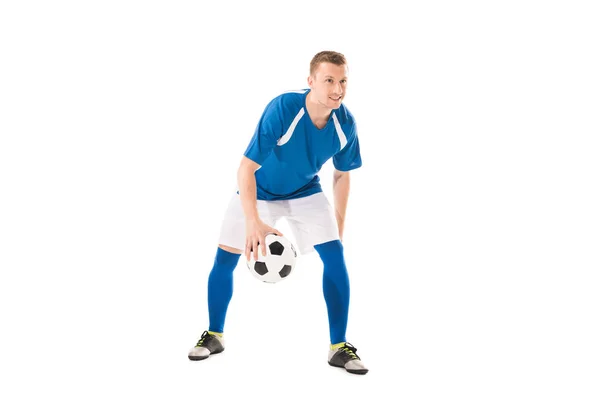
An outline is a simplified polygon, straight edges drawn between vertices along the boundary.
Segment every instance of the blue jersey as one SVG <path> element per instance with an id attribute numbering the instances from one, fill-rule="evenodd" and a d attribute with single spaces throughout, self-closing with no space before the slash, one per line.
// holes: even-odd
<path id="1" fill-rule="evenodd" d="M 360 167 L 362 163 L 354 118 L 347 108 L 342 104 L 337 110 L 333 110 L 325 126 L 320 130 L 313 124 L 306 110 L 306 97 L 311 89 L 301 91 L 284 93 L 273 99 L 266 107 L 244 155 L 261 166 L 255 173 L 257 188 L 257 200 L 280 200 L 304 197 L 322 191 L 318 174 L 323 165 L 332 157 L 334 167 L 341 171 L 348 171 Z"/>

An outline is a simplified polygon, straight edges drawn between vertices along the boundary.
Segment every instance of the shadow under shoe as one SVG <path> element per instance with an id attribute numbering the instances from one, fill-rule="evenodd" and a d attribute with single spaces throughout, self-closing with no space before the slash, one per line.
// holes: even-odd
<path id="1" fill-rule="evenodd" d="M 224 340 L 216 335 L 211 334 L 207 331 L 204 331 L 201 337 L 194 348 L 189 351 L 188 358 L 193 361 L 202 360 L 207 358 L 211 355 L 221 353 L 224 349 Z"/>
<path id="2" fill-rule="evenodd" d="M 346 371 L 350 373 L 363 375 L 369 372 L 356 352 L 358 350 L 347 341 L 343 346 L 334 350 L 330 350 L 328 360 L 329 365 L 336 367 L 345 368 Z"/>

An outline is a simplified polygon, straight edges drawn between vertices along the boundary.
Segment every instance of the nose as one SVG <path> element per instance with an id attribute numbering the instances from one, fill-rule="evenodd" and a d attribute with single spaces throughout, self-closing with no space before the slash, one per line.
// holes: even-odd
<path id="1" fill-rule="evenodd" d="M 342 86 L 340 82 L 337 82 L 334 87 L 335 94 L 339 94 L 341 95 L 343 93 Z"/>

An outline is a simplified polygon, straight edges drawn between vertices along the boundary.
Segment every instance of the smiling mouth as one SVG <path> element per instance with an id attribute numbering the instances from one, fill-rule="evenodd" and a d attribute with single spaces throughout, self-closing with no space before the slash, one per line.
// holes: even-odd
<path id="1" fill-rule="evenodd" d="M 341 100 L 341 96 L 337 97 L 333 98 L 335 97 L 330 97 L 330 99 L 334 101 L 338 101 Z"/>

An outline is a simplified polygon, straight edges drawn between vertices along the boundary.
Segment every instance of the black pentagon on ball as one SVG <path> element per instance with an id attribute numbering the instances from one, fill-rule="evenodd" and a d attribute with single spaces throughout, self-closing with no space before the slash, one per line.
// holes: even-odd
<path id="1" fill-rule="evenodd" d="M 260 276 L 265 275 L 268 271 L 267 267 L 265 263 L 260 261 L 256 261 L 254 265 L 254 269 Z"/>
<path id="2" fill-rule="evenodd" d="M 283 278 L 287 277 L 290 273 L 292 269 L 293 268 L 289 265 L 284 265 L 282 269 L 279 272 L 280 277 Z"/>
<path id="3" fill-rule="evenodd" d="M 269 246 L 271 254 L 274 255 L 281 256 L 283 253 L 285 248 L 284 247 L 280 242 L 276 241 L 273 241 Z"/>

